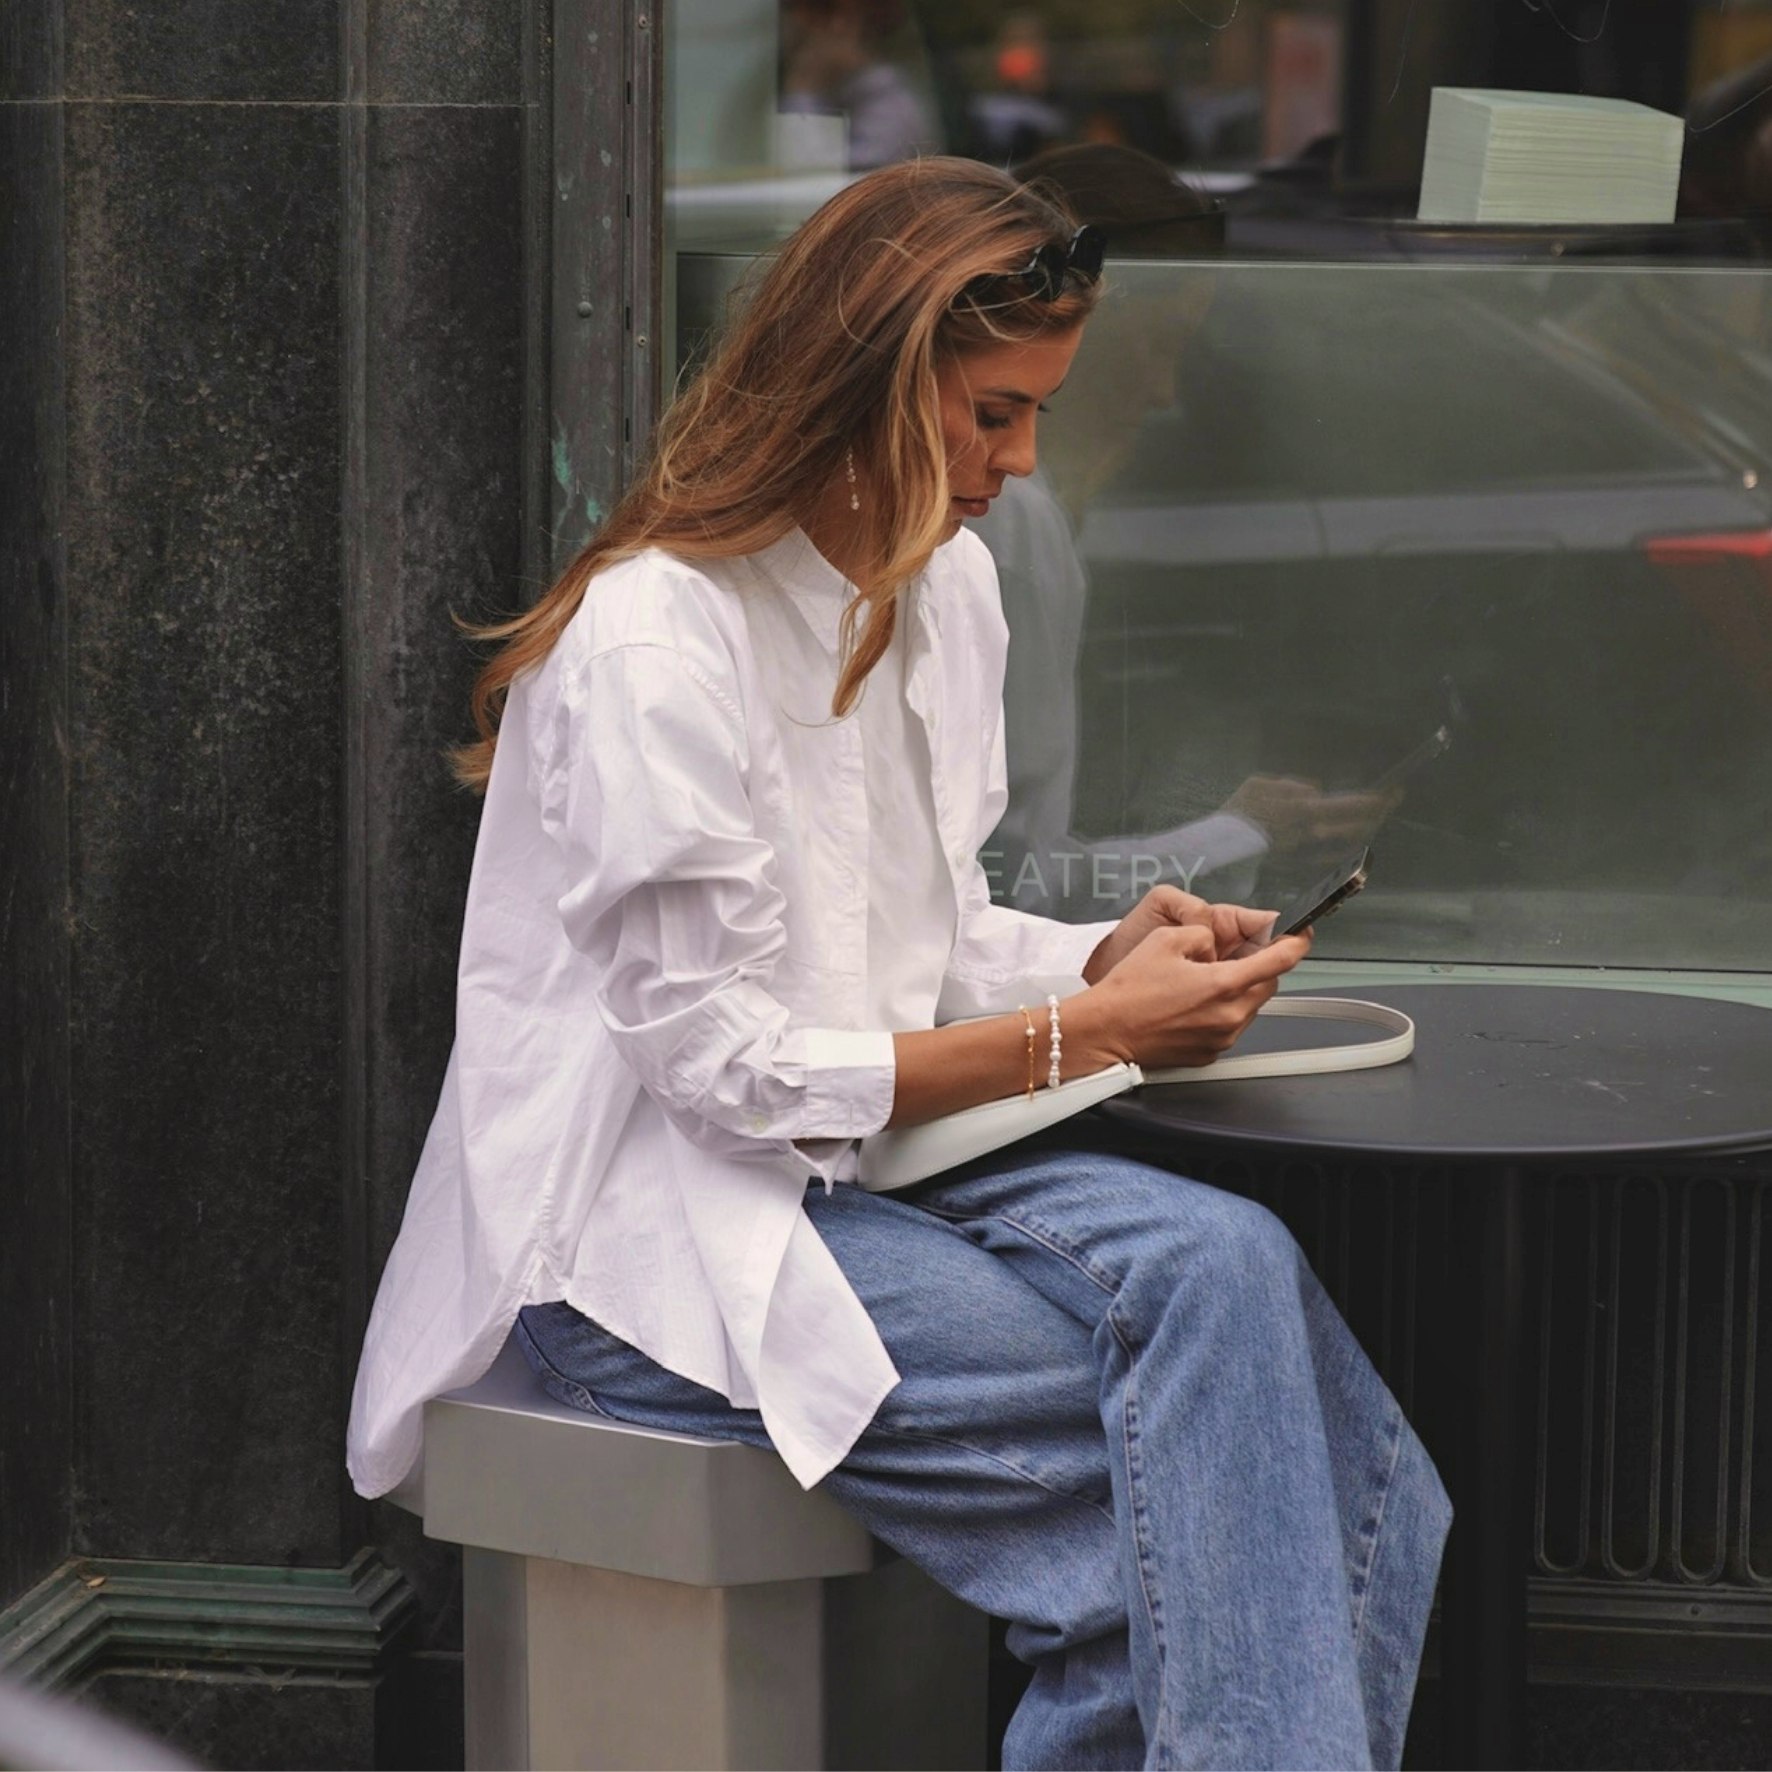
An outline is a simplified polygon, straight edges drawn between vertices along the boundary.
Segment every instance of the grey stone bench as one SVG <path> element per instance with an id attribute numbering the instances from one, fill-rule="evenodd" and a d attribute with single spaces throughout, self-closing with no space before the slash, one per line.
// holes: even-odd
<path id="1" fill-rule="evenodd" d="M 427 1535 L 463 1546 L 466 1743 L 468 1768 L 981 1767 L 985 1764 L 987 1621 L 878 1545 L 826 1495 L 802 1490 L 774 1455 L 742 1445 L 636 1429 L 564 1407 L 548 1397 L 513 1342 L 479 1383 L 427 1405 L 422 1495 L 403 1497 L 422 1514 Z"/>

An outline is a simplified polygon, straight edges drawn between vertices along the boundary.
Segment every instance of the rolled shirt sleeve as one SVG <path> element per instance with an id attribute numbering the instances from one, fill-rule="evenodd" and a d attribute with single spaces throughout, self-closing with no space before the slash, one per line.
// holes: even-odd
<path id="1" fill-rule="evenodd" d="M 850 1140 L 880 1129 L 890 1115 L 896 1078 L 890 1033 L 797 1025 L 770 985 L 788 943 L 773 850 L 754 828 L 744 716 L 731 687 L 666 643 L 643 640 L 596 652 L 565 677 L 538 739 L 542 823 L 563 854 L 566 884 L 558 909 L 568 939 L 600 972 L 597 1007 L 617 1052 L 686 1138 L 729 1154 L 783 1156 L 823 1174 Z"/>

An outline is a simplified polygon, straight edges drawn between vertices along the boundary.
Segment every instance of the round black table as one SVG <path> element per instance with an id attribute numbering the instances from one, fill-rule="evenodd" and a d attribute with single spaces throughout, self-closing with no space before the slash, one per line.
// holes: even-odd
<path id="1" fill-rule="evenodd" d="M 1447 1766 L 1505 1767 L 1522 1765 L 1533 1445 L 1527 1359 L 1525 1191 L 1534 1175 L 1600 1160 L 1624 1162 L 1772 1149 L 1772 1011 L 1736 1002 L 1594 986 L 1442 983 L 1350 989 L 1346 994 L 1402 1008 L 1417 1022 L 1412 1058 L 1382 1069 L 1313 1076 L 1151 1086 L 1104 1103 L 1102 1111 L 1141 1137 L 1204 1146 L 1425 1163 L 1457 1169 L 1470 1182 L 1457 1196 L 1464 1260 L 1450 1264 L 1465 1289 L 1455 1307 L 1455 1394 L 1463 1398 L 1447 1481 L 1456 1512 L 1442 1589 L 1441 1660 Z M 1370 1028 L 1278 1020 L 1255 1023 L 1236 1050 L 1279 1047 L 1371 1038 Z"/>

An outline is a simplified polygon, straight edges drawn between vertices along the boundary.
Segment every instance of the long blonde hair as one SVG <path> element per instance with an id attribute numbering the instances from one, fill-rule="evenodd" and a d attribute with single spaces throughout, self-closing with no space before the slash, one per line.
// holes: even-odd
<path id="1" fill-rule="evenodd" d="M 660 422 L 649 464 L 594 536 L 537 604 L 519 616 L 471 631 L 499 645 L 477 677 L 470 703 L 479 738 L 454 754 L 457 774 L 482 791 L 489 776 L 502 707 L 514 677 L 546 656 L 579 606 L 595 573 L 653 546 L 690 560 L 750 555 L 793 529 L 844 469 L 847 450 L 865 467 L 866 498 L 855 515 L 859 593 L 843 612 L 841 668 L 832 703 L 833 716 L 846 715 L 891 638 L 898 592 L 924 568 L 950 522 L 950 492 L 937 398 L 936 367 L 946 357 L 1068 329 L 1082 322 L 1097 298 L 1094 284 L 1069 278 L 1052 298 L 1015 281 L 971 289 L 977 279 L 1019 271 L 1042 245 L 1066 242 L 1074 223 L 1051 195 L 974 161 L 934 156 L 887 167 L 851 185 L 819 209 L 781 248 L 713 356 Z"/>

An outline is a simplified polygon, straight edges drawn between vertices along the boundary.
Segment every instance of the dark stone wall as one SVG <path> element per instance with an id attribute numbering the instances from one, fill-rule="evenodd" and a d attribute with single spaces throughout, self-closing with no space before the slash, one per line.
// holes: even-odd
<path id="1" fill-rule="evenodd" d="M 502 112 L 493 128 L 478 109 L 375 112 L 368 135 L 368 231 L 378 250 L 367 271 L 363 509 L 375 517 L 364 538 L 355 631 L 365 810 L 365 903 L 371 1095 L 368 1111 L 369 1260 L 377 1272 L 392 1241 L 448 1051 L 454 955 L 478 802 L 454 784 L 445 752 L 468 734 L 467 692 L 472 660 L 453 619 L 509 613 L 527 600 L 518 545 L 521 341 L 510 323 L 521 301 L 519 220 L 511 196 L 519 178 L 521 145 L 516 118 Z M 451 962 L 440 980 L 438 954 Z"/>
<path id="2" fill-rule="evenodd" d="M 525 96 L 521 49 L 522 15 L 519 0 L 372 0 L 363 19 L 367 41 L 367 97 L 371 103 L 514 106 Z"/>
<path id="3" fill-rule="evenodd" d="M 62 0 L 66 47 L 67 96 L 78 101 L 124 98 L 204 103 L 301 101 L 326 104 L 340 99 L 340 36 L 347 25 L 338 0 L 260 0 L 247 8 L 228 0 L 165 0 L 151 8 L 132 0 Z"/>
<path id="4" fill-rule="evenodd" d="M 0 1597 L 28 1588 L 62 1560 L 69 1548 L 72 1197 L 69 1177 L 67 727 L 65 581 L 57 533 L 63 459 L 62 386 L 56 341 L 62 305 L 61 203 L 62 119 L 57 107 L 27 101 L 53 80 L 44 17 L 22 4 L 0 15 L 0 180 L 0 482 L 0 1202 L 0 1301 L 8 1326 L 0 1368 Z"/>
<path id="5" fill-rule="evenodd" d="M 217 1764 L 434 1764 L 459 1751 L 459 1574 L 399 1511 L 351 1496 L 341 1463 L 344 1417 L 368 1300 L 396 1228 L 452 1037 L 453 960 L 478 804 L 453 784 L 444 753 L 464 735 L 472 657 L 450 618 L 506 612 L 526 602 L 525 559 L 525 185 L 537 76 L 515 0 L 272 0 L 250 9 L 211 1 L 25 0 L 0 10 L 0 817 L 2 1310 L 19 1327 L 0 1366 L 0 1609 L 70 1554 L 278 1567 L 338 1567 L 369 1542 L 407 1573 L 420 1597 L 418 1625 L 381 1681 L 316 1685 L 112 1673 L 100 1696 Z"/>
<path id="6" fill-rule="evenodd" d="M 366 1721 L 374 1696 L 362 1682 L 286 1682 L 278 1685 L 198 1674 L 174 1678 L 124 1671 L 102 1676 L 93 1682 L 85 1701 L 163 1741 L 175 1742 L 196 1764 L 248 1772 L 294 1767 L 339 1768 L 389 1764 L 374 1755 L 373 1723 Z"/>
<path id="7" fill-rule="evenodd" d="M 69 107 L 67 544 L 73 704 L 74 1100 L 81 1499 L 76 1545 L 86 1553 L 253 1563 L 338 1562 L 347 1549 L 323 1460 L 338 1458 L 335 1362 L 339 1305 L 340 667 L 338 204 L 336 116 L 329 108 L 128 103 Z"/>
<path id="8" fill-rule="evenodd" d="M 395 1236 L 452 1040 L 454 959 L 479 802 L 455 784 L 445 753 L 467 735 L 466 704 L 472 662 L 453 620 L 509 613 L 530 599 L 521 575 L 521 379 L 520 121 L 510 107 L 372 109 L 366 141 L 366 237 L 374 244 L 364 287 L 363 495 L 364 529 L 353 628 L 360 865 L 353 919 L 363 1056 L 351 1071 L 364 1085 L 354 1169 L 360 1176 L 356 1294 L 345 1313 L 345 1375 L 353 1371 L 368 1296 Z M 421 1590 L 420 1642 L 426 1649 L 459 1647 L 459 1556 L 423 1537 L 410 1515 L 378 1503 L 372 1535 Z"/>
<path id="9" fill-rule="evenodd" d="M 11 0 L 0 12 L 0 104 L 59 97 L 63 89 L 63 0 Z"/>

